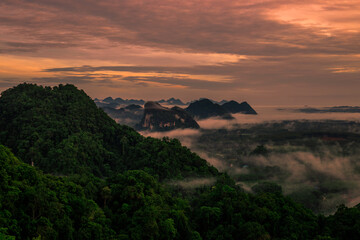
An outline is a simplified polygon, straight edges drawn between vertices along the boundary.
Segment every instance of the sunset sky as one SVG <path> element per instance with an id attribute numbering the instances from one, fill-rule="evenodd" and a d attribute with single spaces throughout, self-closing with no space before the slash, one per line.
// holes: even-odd
<path id="1" fill-rule="evenodd" d="M 0 0 L 0 91 L 24 82 L 53 86 L 62 83 L 71 83 L 86 91 L 92 97 L 104 98 L 108 96 L 152 100 L 173 97 L 180 98 L 185 101 L 206 97 L 218 100 L 225 99 L 245 100 L 254 105 L 360 105 L 360 0 L 250 0 L 183 0 L 75 0 Z"/>

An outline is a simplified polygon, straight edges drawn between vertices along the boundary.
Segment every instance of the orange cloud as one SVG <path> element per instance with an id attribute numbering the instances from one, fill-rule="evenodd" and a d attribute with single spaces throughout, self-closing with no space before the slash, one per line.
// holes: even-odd
<path id="1" fill-rule="evenodd" d="M 93 95 L 128 94 L 127 97 L 161 94 L 175 95 L 181 97 L 196 98 L 200 94 L 204 96 L 218 98 L 228 97 L 272 104 L 288 101 L 299 103 L 318 101 L 322 102 L 347 103 L 360 100 L 353 90 L 360 86 L 358 67 L 360 47 L 358 40 L 360 36 L 360 1 L 288 0 L 220 1 L 212 0 L 162 1 L 158 0 L 116 1 L 106 0 L 102 1 L 88 0 L 81 1 L 43 0 L 32 1 L 20 0 L 2 0 L 0 10 L 0 85 L 1 90 L 13 83 L 28 81 L 44 84 L 69 83 L 78 84 Z M 59 71 L 67 68 L 73 71 Z M 51 72 L 45 69 L 58 69 Z M 92 66 L 87 70 L 84 65 Z"/>

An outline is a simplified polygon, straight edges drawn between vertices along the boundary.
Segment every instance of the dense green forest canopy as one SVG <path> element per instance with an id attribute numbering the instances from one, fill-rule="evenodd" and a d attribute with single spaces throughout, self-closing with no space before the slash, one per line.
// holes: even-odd
<path id="1" fill-rule="evenodd" d="M 262 183 L 253 187 L 253 194 L 247 193 L 226 174 L 221 174 L 202 159 L 181 145 L 178 140 L 145 138 L 126 126 L 119 126 L 101 110 L 97 108 L 88 96 L 71 85 L 62 85 L 52 88 L 26 84 L 22 84 L 2 93 L 0 100 L 0 198 L 0 239 L 231 239 L 357 239 L 360 234 L 360 207 L 348 208 L 341 205 L 335 214 L 327 217 L 316 215 L 310 210 L 282 195 L 281 187 L 273 183 Z M 188 177 L 211 177 L 216 179 L 214 184 L 188 189 L 178 186 L 167 185 L 165 179 L 176 181 Z"/>
<path id="2" fill-rule="evenodd" d="M 167 190 L 152 176 L 141 170 L 125 171 L 105 180 L 83 175 L 74 175 L 70 177 L 57 177 L 45 174 L 31 166 L 20 161 L 5 147 L 0 145 L 0 239 L 194 239 L 356 239 L 359 235 L 360 207 L 348 208 L 341 205 L 335 215 L 327 217 L 314 215 L 311 211 L 283 196 L 277 187 L 259 186 L 258 194 L 247 194 L 226 175 L 220 175 L 214 185 L 198 189 L 189 196 L 183 196 L 183 191 Z"/>
<path id="3" fill-rule="evenodd" d="M 44 87 L 31 84 L 22 84 L 3 92 L 0 98 L 0 142 L 10 148 L 20 158 L 26 163 L 33 164 L 45 172 L 62 175 L 66 175 L 74 173 L 91 173 L 97 176 L 109 176 L 119 171 L 135 169 L 143 169 L 153 175 L 158 175 L 159 179 L 174 178 L 181 178 L 189 176 L 208 176 L 217 174 L 217 170 L 207 164 L 207 162 L 181 145 L 177 139 L 165 139 L 161 140 L 143 137 L 131 128 L 124 125 L 119 125 L 100 109 L 95 104 L 84 92 L 71 85 L 60 85 L 56 87 Z"/>

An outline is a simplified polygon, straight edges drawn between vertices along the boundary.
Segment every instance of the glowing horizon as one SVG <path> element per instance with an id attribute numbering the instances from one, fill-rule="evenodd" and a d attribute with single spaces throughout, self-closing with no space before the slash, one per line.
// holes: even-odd
<path id="1" fill-rule="evenodd" d="M 0 5 L 0 91 L 24 82 L 28 82 L 51 86 L 61 83 L 71 83 L 86 91 L 91 97 L 103 98 L 108 96 L 127 98 L 158 99 L 174 97 L 186 101 L 206 97 L 218 100 L 224 99 L 245 100 L 255 105 L 358 105 L 360 97 L 357 91 L 360 86 L 360 0 L 342 0 L 326 1 L 322 0 L 296 1 L 270 0 L 240 1 L 190 0 L 185 2 L 152 0 L 125 1 L 76 1 L 44 0 L 35 1 L 19 0 L 3 0 Z"/>

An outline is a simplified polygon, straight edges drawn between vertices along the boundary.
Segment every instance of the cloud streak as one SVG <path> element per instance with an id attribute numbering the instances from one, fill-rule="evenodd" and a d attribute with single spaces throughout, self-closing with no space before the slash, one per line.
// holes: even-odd
<path id="1" fill-rule="evenodd" d="M 217 99 L 226 94 L 237 100 L 242 97 L 253 102 L 267 102 L 278 104 L 287 100 L 293 103 L 300 103 L 336 101 L 349 104 L 352 99 L 360 100 L 354 89 L 359 88 L 360 48 L 358 41 L 360 34 L 359 13 L 360 0 L 336 1 L 314 0 L 310 1 L 256 0 L 250 2 L 225 0 L 220 3 L 216 0 L 162 1 L 158 0 L 120 1 L 105 0 L 101 1 L 87 0 L 75 2 L 52 0 L 29 1 L 25 0 L 3 0 L 0 6 L 0 53 L 19 58 L 34 58 L 34 66 L 38 57 L 49 59 L 42 69 L 34 69 L 31 75 L 38 74 L 35 78 L 31 76 L 22 77 L 52 83 L 55 78 L 63 78 L 63 81 L 70 81 L 75 73 L 84 75 L 75 77 L 84 79 L 88 75 L 94 72 L 104 74 L 110 79 L 115 72 L 120 72 L 125 77 L 122 82 L 115 79 L 102 87 L 95 82 L 102 79 L 89 79 L 81 83 L 87 91 L 102 98 L 107 91 L 111 94 L 126 94 L 122 97 L 137 97 L 142 94 L 151 92 L 166 93 L 163 97 L 181 97 L 185 95 L 192 99 L 199 91 Z M 0 77 L 17 77 L 16 70 L 3 75 L 0 63 Z M 122 91 L 120 86 L 127 86 L 131 91 Z M 174 90 L 174 85 L 185 88 Z M 127 84 L 123 82 L 131 79 Z"/>

